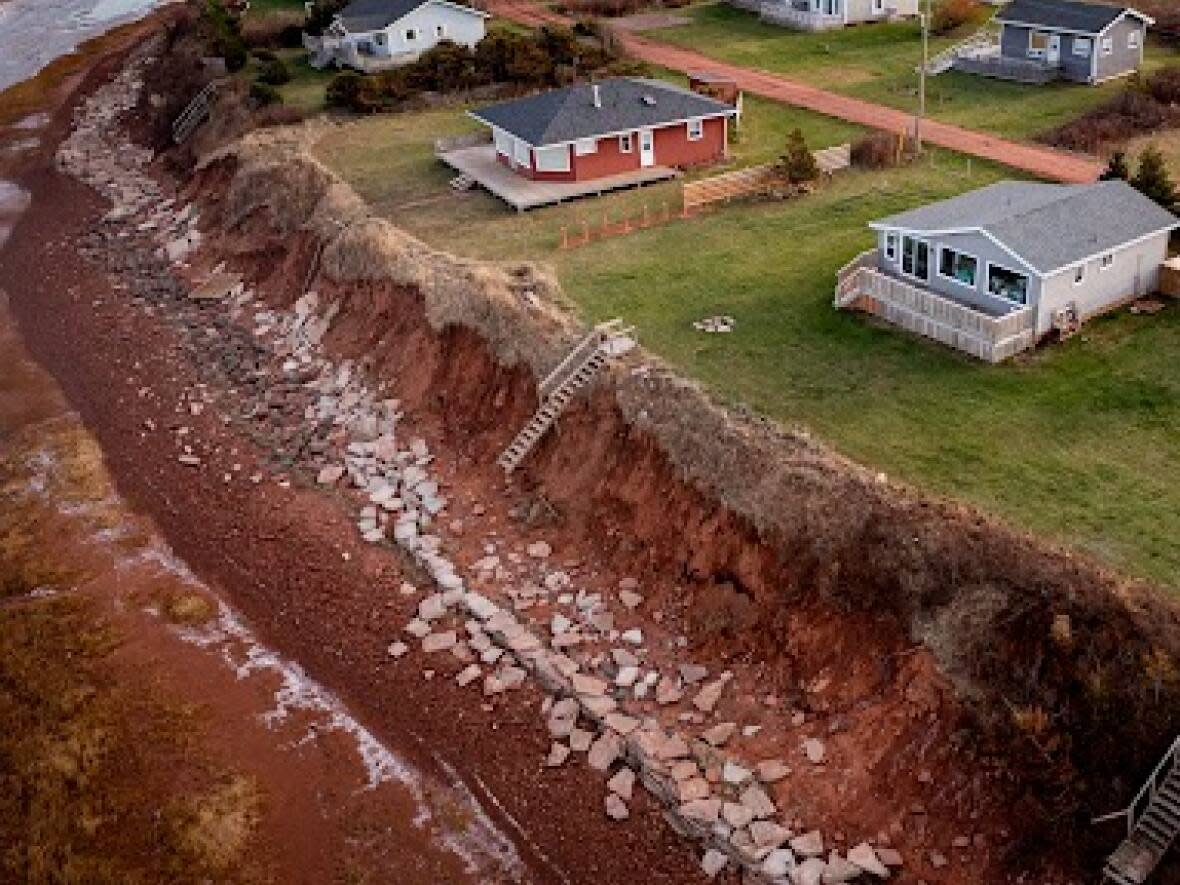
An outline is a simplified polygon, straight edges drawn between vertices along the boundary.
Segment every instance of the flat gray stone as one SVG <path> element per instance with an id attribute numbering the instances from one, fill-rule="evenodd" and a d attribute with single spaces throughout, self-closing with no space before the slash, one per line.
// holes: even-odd
<path id="1" fill-rule="evenodd" d="M 708 849 L 704 855 L 701 862 L 701 866 L 702 870 L 707 877 L 711 879 L 715 878 L 728 865 L 729 861 L 728 857 L 723 853 L 715 849 Z"/>
<path id="2" fill-rule="evenodd" d="M 791 849 L 795 854 L 803 857 L 812 858 L 818 857 L 823 854 L 823 840 L 821 832 L 817 830 L 813 830 L 790 839 L 789 844 Z"/>
<path id="3" fill-rule="evenodd" d="M 847 854 L 848 861 L 865 872 L 882 879 L 888 878 L 890 874 L 888 867 L 879 859 L 877 853 L 869 843 L 862 842 L 850 849 Z"/>
<path id="4" fill-rule="evenodd" d="M 590 748 L 587 761 L 591 768 L 603 772 L 608 771 L 613 764 L 620 756 L 622 752 L 622 740 L 618 735 L 607 730 L 594 742 Z"/>
<path id="5" fill-rule="evenodd" d="M 623 767 L 610 778 L 607 782 L 607 787 L 609 791 L 618 795 L 624 800 L 628 801 L 632 798 L 633 790 L 636 779 L 635 773 L 631 768 Z"/>
<path id="6" fill-rule="evenodd" d="M 626 820 L 629 816 L 629 811 L 625 801 L 621 796 L 616 793 L 612 792 L 607 794 L 605 801 L 605 812 L 608 818 L 615 821 L 621 821 Z"/>

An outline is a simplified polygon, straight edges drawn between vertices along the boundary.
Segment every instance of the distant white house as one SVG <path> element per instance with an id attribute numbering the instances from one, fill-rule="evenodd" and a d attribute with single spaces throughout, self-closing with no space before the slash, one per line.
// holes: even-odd
<path id="1" fill-rule="evenodd" d="M 309 50 L 311 64 L 318 68 L 330 66 L 349 67 L 366 72 L 385 69 L 414 61 L 424 53 L 445 40 L 472 48 L 485 36 L 487 13 L 449 0 L 355 0 L 338 14 L 321 37 L 304 36 L 304 45 Z"/>
<path id="2" fill-rule="evenodd" d="M 758 13 L 764 22 L 801 30 L 814 31 L 842 28 L 851 25 L 888 21 L 915 17 L 920 13 L 919 0 L 728 0 L 732 5 Z"/>

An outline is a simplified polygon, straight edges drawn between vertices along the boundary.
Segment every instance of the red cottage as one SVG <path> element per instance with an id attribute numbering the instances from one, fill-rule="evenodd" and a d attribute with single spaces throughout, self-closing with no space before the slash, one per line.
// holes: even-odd
<path id="1" fill-rule="evenodd" d="M 727 104 L 662 81 L 637 78 L 618 78 L 590 84 L 580 84 L 474 110 L 472 116 L 491 128 L 498 161 L 524 177 L 539 181 L 584 182 L 653 167 L 689 167 L 714 163 L 728 156 L 727 122 L 738 112 Z"/>

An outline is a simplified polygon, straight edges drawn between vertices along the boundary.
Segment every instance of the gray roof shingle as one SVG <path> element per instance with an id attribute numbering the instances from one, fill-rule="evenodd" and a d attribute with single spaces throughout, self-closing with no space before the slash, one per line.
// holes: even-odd
<path id="1" fill-rule="evenodd" d="M 1180 226 L 1176 217 L 1121 180 L 1085 185 L 1058 185 L 1007 181 L 1000 182 L 972 192 L 873 222 L 875 227 L 898 228 L 919 233 L 966 229 L 985 231 L 1043 275 L 1052 273 L 1086 258 L 1115 249 L 1139 238 Z"/>
<path id="2" fill-rule="evenodd" d="M 350 33 L 357 34 L 383 29 L 396 22 L 420 7 L 425 5 L 432 0 L 354 0 L 340 12 L 338 17 Z M 472 9 L 472 14 L 483 15 L 480 11 Z M 450 0 L 455 5 L 463 6 L 463 4 Z"/>
<path id="3" fill-rule="evenodd" d="M 1013 0 L 1010 4 L 1000 10 L 995 17 L 995 21 L 1029 24 L 1097 35 L 1126 12 L 1134 13 L 1142 18 L 1147 18 L 1130 7 L 1108 5 L 1077 0 Z"/>
<path id="4" fill-rule="evenodd" d="M 477 109 L 471 112 L 475 118 L 505 131 L 536 147 L 565 143 L 584 138 L 645 127 L 656 127 L 692 118 L 735 113 L 734 109 L 722 102 L 665 82 L 641 78 L 616 78 L 598 82 L 601 107 L 594 107 L 592 84 L 579 84 Z"/>

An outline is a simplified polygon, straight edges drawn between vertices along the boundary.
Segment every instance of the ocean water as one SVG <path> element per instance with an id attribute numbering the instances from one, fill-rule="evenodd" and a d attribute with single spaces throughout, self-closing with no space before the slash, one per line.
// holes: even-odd
<path id="1" fill-rule="evenodd" d="M 161 0 L 0 0 L 0 91 L 34 75 L 57 58 L 74 50 L 81 43 L 115 26 L 140 17 L 159 4 Z"/>

